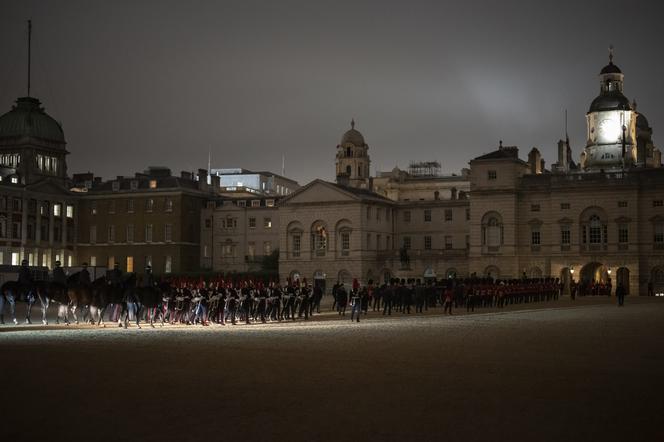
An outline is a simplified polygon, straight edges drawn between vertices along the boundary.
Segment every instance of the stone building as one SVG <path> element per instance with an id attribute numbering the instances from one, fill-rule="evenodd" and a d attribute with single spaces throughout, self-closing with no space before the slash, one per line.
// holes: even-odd
<path id="1" fill-rule="evenodd" d="M 661 154 L 652 141 L 653 131 L 644 115 L 624 95 L 624 76 L 611 57 L 600 73 L 600 92 L 587 111 L 587 140 L 578 163 L 574 161 L 569 139 L 558 142 L 558 161 L 548 170 L 538 148 L 531 149 L 526 160 L 520 160 L 518 147 L 499 145 L 497 149 L 470 161 L 470 169 L 451 176 L 420 172 L 438 168 L 432 163 L 414 165 L 408 172 L 397 169 L 368 177 L 369 154 L 364 137 L 354 126 L 343 135 L 336 154 L 336 184 L 315 180 L 279 202 L 280 230 L 280 272 L 282 279 L 297 277 L 311 279 L 329 286 L 338 280 L 383 281 L 390 276 L 423 278 L 477 275 L 504 278 L 551 276 L 561 278 L 567 291 L 572 279 L 584 285 L 596 282 L 625 284 L 630 292 L 644 294 L 650 282 L 657 292 L 664 292 L 664 170 L 661 166 Z"/>
<path id="2" fill-rule="evenodd" d="M 78 196 L 69 190 L 66 160 L 67 153 L 65 137 L 61 125 L 47 113 L 39 100 L 33 97 L 20 97 L 10 111 L 0 116 L 0 264 L 19 265 L 24 258 L 33 266 L 51 266 L 57 260 L 62 261 L 63 265 L 73 265 L 77 251 L 76 241 Z"/>
<path id="3" fill-rule="evenodd" d="M 172 176 L 170 169 L 152 167 L 141 173 L 137 173 L 132 177 L 119 176 L 115 179 L 103 181 L 90 174 L 78 174 L 74 176 L 74 184 L 79 191 L 78 244 L 78 261 L 111 268 L 117 263 L 124 271 L 142 273 L 148 264 L 156 274 L 191 272 L 199 270 L 200 243 L 201 233 L 200 228 L 201 212 L 207 201 L 214 197 L 219 180 L 213 179 L 211 185 L 207 184 L 207 171 L 201 168 L 196 176 L 188 172 L 182 172 L 180 176 Z"/>

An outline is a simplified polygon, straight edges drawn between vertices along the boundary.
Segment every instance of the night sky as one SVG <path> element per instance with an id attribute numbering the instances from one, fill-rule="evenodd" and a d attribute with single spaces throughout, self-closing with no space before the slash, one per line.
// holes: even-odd
<path id="1" fill-rule="evenodd" d="M 576 160 L 585 142 L 585 112 L 599 90 L 597 75 L 607 61 L 607 46 L 615 45 L 615 62 L 625 74 L 625 94 L 636 101 L 654 129 L 654 143 L 663 148 L 659 133 L 664 130 L 664 103 L 661 6 L 655 1 L 563 1 L 363 2 L 327 1 L 121 2 L 4 0 L 0 6 L 0 113 L 8 111 L 16 98 L 26 94 L 27 35 L 26 20 L 33 19 L 33 95 L 42 100 L 48 112 L 63 124 L 69 152 L 69 173 L 91 171 L 106 178 L 138 172 L 150 165 L 170 166 L 175 172 L 207 167 L 208 151 L 212 151 L 212 167 L 234 167 L 281 172 L 282 153 L 286 158 L 286 174 L 303 184 L 316 177 L 333 180 L 335 147 L 353 117 L 369 145 L 373 171 L 407 166 L 410 160 L 440 160 L 445 173 L 458 172 L 471 158 L 495 149 L 499 141 L 520 147 L 522 159 L 533 145 L 541 149 L 548 166 L 556 160 L 556 141 L 564 136 L 564 109 L 568 109 L 570 137 Z"/>

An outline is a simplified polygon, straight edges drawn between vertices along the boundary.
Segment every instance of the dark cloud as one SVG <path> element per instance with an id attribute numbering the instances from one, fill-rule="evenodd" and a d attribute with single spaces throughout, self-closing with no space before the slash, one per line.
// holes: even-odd
<path id="1" fill-rule="evenodd" d="M 280 170 L 282 154 L 286 156 L 287 174 L 304 183 L 315 177 L 333 178 L 335 147 L 353 116 L 368 142 L 374 167 L 386 169 L 415 160 L 438 159 L 447 173 L 460 170 L 470 158 L 493 149 L 500 140 L 520 146 L 523 156 L 531 146 L 539 147 L 549 164 L 555 161 L 555 141 L 564 136 L 563 109 L 569 110 L 569 133 L 577 156 L 584 144 L 586 109 L 598 91 L 597 74 L 607 60 L 607 45 L 616 45 L 616 62 L 626 75 L 625 95 L 636 100 L 654 128 L 656 145 L 664 113 L 658 104 L 664 102 L 664 90 L 657 81 L 664 75 L 664 62 L 659 53 L 657 1 L 537 2 L 530 1 L 444 2 L 255 2 L 42 2 L 24 1 L 3 2 L 0 25 L 2 67 L 0 76 L 0 110 L 8 110 L 14 98 L 25 93 L 25 20 L 34 19 L 33 94 L 42 100 L 50 114 L 63 122 L 71 153 L 69 164 L 71 172 L 90 170 L 107 177 L 143 169 L 146 165 L 166 165 L 176 170 L 206 167 L 208 150 L 212 150 L 213 166 Z"/>

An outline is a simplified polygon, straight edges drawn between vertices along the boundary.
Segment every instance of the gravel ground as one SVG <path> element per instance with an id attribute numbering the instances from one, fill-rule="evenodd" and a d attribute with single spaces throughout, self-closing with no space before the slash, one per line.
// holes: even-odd
<path id="1" fill-rule="evenodd" d="M 221 440 L 229 437 L 244 440 L 395 440 L 664 441 L 664 339 L 664 299 L 631 298 L 623 309 L 607 300 L 575 303 L 560 301 L 552 308 L 545 304 L 499 312 L 449 316 L 372 317 L 358 324 L 328 316 L 318 321 L 231 327 L 166 327 L 162 329 L 72 328 L 0 328 L 0 348 L 4 401 L 0 415 L 2 440 Z"/>

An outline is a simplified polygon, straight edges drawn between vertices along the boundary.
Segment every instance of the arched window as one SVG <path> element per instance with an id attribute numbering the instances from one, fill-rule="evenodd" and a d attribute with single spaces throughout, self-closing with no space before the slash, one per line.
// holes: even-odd
<path id="1" fill-rule="evenodd" d="M 592 249 L 602 248 L 606 248 L 608 238 L 607 217 L 605 213 L 601 208 L 595 207 L 585 210 L 581 215 L 580 223 L 581 225 L 581 240 L 584 247 L 588 247 Z"/>
<path id="2" fill-rule="evenodd" d="M 328 248 L 328 231 L 326 226 L 323 222 L 319 221 L 313 224 L 311 230 L 311 242 L 312 256 L 325 256 Z"/>
<path id="3" fill-rule="evenodd" d="M 347 147 L 346 150 L 346 157 L 350 157 L 352 156 L 352 152 L 350 147 Z"/>
<path id="4" fill-rule="evenodd" d="M 482 219 L 482 244 L 485 248 L 485 252 L 497 252 L 503 243 L 503 228 L 502 217 L 497 212 L 487 212 Z"/>

